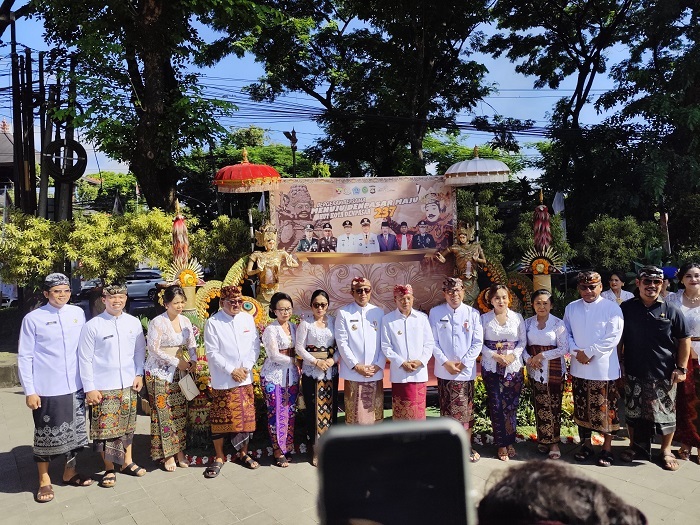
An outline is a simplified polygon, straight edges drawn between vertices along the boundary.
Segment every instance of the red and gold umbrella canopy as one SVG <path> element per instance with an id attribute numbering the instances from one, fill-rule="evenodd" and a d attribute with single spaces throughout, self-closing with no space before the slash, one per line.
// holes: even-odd
<path id="1" fill-rule="evenodd" d="M 238 193 L 259 192 L 268 191 L 275 188 L 281 177 L 279 173 L 272 167 L 268 165 L 253 164 L 248 161 L 247 152 L 244 148 L 243 153 L 243 161 L 239 164 L 223 167 L 217 172 L 214 182 L 219 192 L 226 193 Z"/>

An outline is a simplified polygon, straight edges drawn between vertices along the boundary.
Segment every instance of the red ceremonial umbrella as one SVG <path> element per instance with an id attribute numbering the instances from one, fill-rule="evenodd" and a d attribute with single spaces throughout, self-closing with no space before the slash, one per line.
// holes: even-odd
<path id="1" fill-rule="evenodd" d="M 229 193 L 237 193 L 260 192 L 268 191 L 275 188 L 281 177 L 279 173 L 272 167 L 268 165 L 251 164 L 248 160 L 247 152 L 244 148 L 243 153 L 243 161 L 238 164 L 224 167 L 219 170 L 215 177 L 214 183 L 217 187 L 218 192 Z"/>

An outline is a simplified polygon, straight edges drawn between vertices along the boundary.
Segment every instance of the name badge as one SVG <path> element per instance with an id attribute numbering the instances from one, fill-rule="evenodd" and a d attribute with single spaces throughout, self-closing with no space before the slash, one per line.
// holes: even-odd
<path id="1" fill-rule="evenodd" d="M 103 340 L 106 340 L 114 337 L 113 333 L 112 335 L 108 335 L 104 337 L 103 336 Z"/>
<path id="2" fill-rule="evenodd" d="M 47 327 L 48 325 L 52 325 L 57 324 L 57 321 L 48 321 L 50 322 L 46 322 Z"/>

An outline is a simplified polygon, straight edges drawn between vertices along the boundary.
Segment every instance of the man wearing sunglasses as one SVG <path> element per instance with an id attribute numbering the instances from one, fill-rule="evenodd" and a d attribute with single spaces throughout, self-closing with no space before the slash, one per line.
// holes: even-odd
<path id="1" fill-rule="evenodd" d="M 664 302 L 660 295 L 664 279 L 663 270 L 653 266 L 644 266 L 638 270 L 636 282 L 639 292 L 638 296 L 622 304 L 625 326 L 620 344 L 620 352 L 623 356 L 623 368 L 625 381 L 626 415 L 630 438 L 630 448 L 622 453 L 621 460 L 629 462 L 637 458 L 650 460 L 652 435 L 661 434 L 660 460 L 663 468 L 672 471 L 678 470 L 679 464 L 671 450 L 671 445 L 676 427 L 676 400 L 677 384 L 686 380 L 686 368 L 690 353 L 690 337 L 683 314 L 676 305 Z"/>
<path id="2" fill-rule="evenodd" d="M 574 456 L 577 461 L 584 462 L 594 455 L 591 440 L 592 431 L 604 433 L 604 444 L 597 461 L 598 466 L 607 467 L 614 463 L 611 448 L 613 435 L 620 429 L 617 406 L 620 395 L 616 383 L 620 376 L 620 367 L 617 350 L 623 328 L 622 313 L 617 303 L 601 298 L 602 286 L 600 274 L 594 271 L 583 271 L 577 277 L 580 299 L 569 304 L 565 309 L 564 322 L 567 329 L 571 356 L 571 372 L 574 401 L 574 418 L 578 426 L 582 447 Z"/>
<path id="3" fill-rule="evenodd" d="M 383 372 L 386 359 L 381 351 L 380 334 L 381 323 L 384 314 L 381 308 L 370 304 L 372 286 L 369 280 L 363 277 L 356 277 L 351 282 L 351 291 L 355 302 L 338 309 L 335 325 L 337 346 L 341 356 L 338 375 L 344 380 L 344 393 L 346 424 L 372 424 L 383 419 Z"/>

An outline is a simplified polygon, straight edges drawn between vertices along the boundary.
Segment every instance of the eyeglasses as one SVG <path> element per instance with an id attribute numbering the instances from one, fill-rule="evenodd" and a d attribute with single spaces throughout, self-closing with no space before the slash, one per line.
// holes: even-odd
<path id="1" fill-rule="evenodd" d="M 354 290 L 354 293 L 358 294 L 370 294 L 371 292 L 371 288 L 367 287 L 365 288 L 358 288 Z"/>
<path id="2" fill-rule="evenodd" d="M 458 294 L 463 290 L 459 288 L 454 288 L 456 289 L 445 290 L 443 291 L 449 295 L 456 295 Z"/>
<path id="3" fill-rule="evenodd" d="M 235 306 L 242 305 L 244 301 L 241 299 L 227 299 L 223 301 L 223 303 L 228 304 L 232 306 Z"/>
<path id="4" fill-rule="evenodd" d="M 328 303 L 321 303 L 315 302 L 311 304 L 315 308 L 326 308 L 328 307 Z"/>
<path id="5" fill-rule="evenodd" d="M 284 313 L 288 313 L 292 311 L 292 308 L 290 307 L 286 307 L 288 308 L 277 308 L 273 311 Z"/>
<path id="6" fill-rule="evenodd" d="M 591 284 L 587 285 L 583 284 L 579 284 L 581 285 L 578 285 L 578 289 L 582 291 L 587 291 L 585 290 L 591 291 L 595 290 L 598 285 L 599 284 Z"/>
<path id="7" fill-rule="evenodd" d="M 642 283 L 645 285 L 651 285 L 660 286 L 663 282 L 663 280 L 659 279 L 642 278 Z"/>

